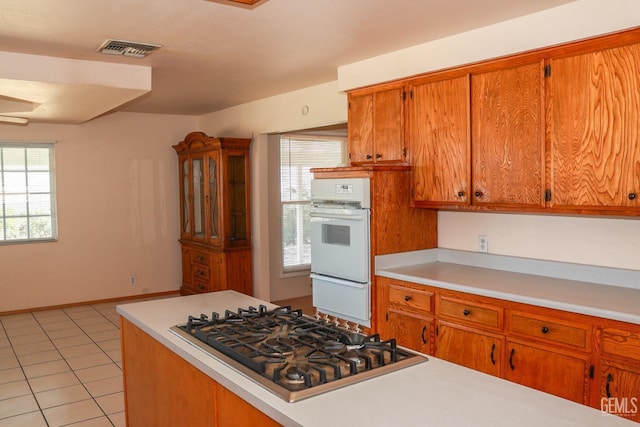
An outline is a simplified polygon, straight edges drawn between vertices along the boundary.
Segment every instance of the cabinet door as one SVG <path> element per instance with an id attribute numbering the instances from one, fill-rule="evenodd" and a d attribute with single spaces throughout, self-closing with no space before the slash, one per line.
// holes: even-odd
<path id="1" fill-rule="evenodd" d="M 350 162 L 354 164 L 373 162 L 373 94 L 357 95 L 349 94 L 348 109 L 348 142 Z"/>
<path id="2" fill-rule="evenodd" d="M 554 207 L 570 208 L 639 207 L 640 185 L 640 55 L 640 45 L 632 45 L 550 61 L 550 76 L 547 80 L 548 94 L 548 131 L 551 148 L 551 166 L 552 202 Z"/>
<path id="3" fill-rule="evenodd" d="M 389 336 L 396 339 L 397 345 L 405 347 L 427 354 L 431 354 L 430 337 L 433 322 L 432 319 L 414 314 L 397 311 L 389 310 L 388 314 Z"/>
<path id="4" fill-rule="evenodd" d="M 205 159 L 203 155 L 193 155 L 191 158 L 191 180 L 192 228 L 192 240 L 206 241 L 206 222 L 207 218 L 206 214 L 205 181 Z"/>
<path id="5" fill-rule="evenodd" d="M 251 246 L 248 237 L 250 234 L 250 229 L 249 174 L 249 163 L 248 153 L 243 151 L 230 151 L 225 153 L 224 194 L 226 208 L 224 214 L 225 241 L 224 243 L 226 247 L 244 247 Z"/>
<path id="6" fill-rule="evenodd" d="M 401 86 L 379 91 L 374 94 L 373 118 L 374 146 L 374 163 L 397 162 L 401 162 L 405 160 L 404 126 L 404 113 L 405 93 L 404 86 Z"/>
<path id="7" fill-rule="evenodd" d="M 191 203 L 192 199 L 191 172 L 191 167 L 190 160 L 188 155 L 179 155 L 179 162 L 180 186 L 180 200 L 181 204 L 180 211 L 180 220 L 181 224 L 180 231 L 180 237 L 184 239 L 191 239 Z"/>
<path id="8" fill-rule="evenodd" d="M 436 347 L 435 356 L 442 359 L 479 371 L 496 376 L 500 375 L 502 368 L 502 353 L 504 338 L 498 335 L 491 334 L 454 324 L 438 321 L 436 332 Z"/>
<path id="9" fill-rule="evenodd" d="M 633 367 L 603 360 L 601 365 L 600 386 L 600 391 L 599 389 L 601 410 L 640 422 L 640 366 Z"/>
<path id="10" fill-rule="evenodd" d="M 508 341 L 507 346 L 505 373 L 504 377 L 509 380 L 527 386 L 583 404 L 588 404 L 589 388 L 588 378 L 590 367 L 589 357 L 578 353 L 563 352 L 545 348 Z"/>
<path id="11" fill-rule="evenodd" d="M 471 75 L 471 118 L 473 163 L 472 168 L 473 186 L 472 205 L 510 205 L 540 207 L 544 206 L 544 149 L 542 93 L 543 62 L 539 62 L 512 68 Z"/>
<path id="12" fill-rule="evenodd" d="M 221 168 L 220 157 L 220 153 L 216 151 L 207 152 L 207 162 L 206 166 L 207 170 L 206 179 L 206 207 L 207 221 L 206 228 L 208 237 L 207 239 L 210 244 L 216 245 L 220 245 L 221 233 L 221 199 L 220 195 L 222 191 L 220 180 L 220 172 Z"/>
<path id="13" fill-rule="evenodd" d="M 409 115 L 409 139 L 411 143 L 411 157 L 413 180 L 413 200 L 427 206 L 431 205 L 452 204 L 465 205 L 469 203 L 470 174 L 469 107 L 469 81 L 466 75 L 461 77 L 440 81 L 414 82 L 410 85 L 411 101 Z"/>

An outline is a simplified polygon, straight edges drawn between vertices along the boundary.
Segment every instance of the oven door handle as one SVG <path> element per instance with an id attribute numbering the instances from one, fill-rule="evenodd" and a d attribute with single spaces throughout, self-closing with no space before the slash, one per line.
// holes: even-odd
<path id="1" fill-rule="evenodd" d="M 364 289 L 368 284 L 366 283 L 356 282 L 337 278 L 329 276 L 319 275 L 315 273 L 311 273 L 310 276 L 311 279 L 316 279 L 334 283 L 346 286 L 348 286 L 360 289 Z"/>
<path id="2" fill-rule="evenodd" d="M 347 213 L 342 214 L 338 213 L 331 213 L 311 212 L 309 217 L 315 218 L 328 219 L 326 220 L 337 219 L 352 220 L 361 221 L 365 219 L 364 214 L 359 212 L 351 214 Z"/>

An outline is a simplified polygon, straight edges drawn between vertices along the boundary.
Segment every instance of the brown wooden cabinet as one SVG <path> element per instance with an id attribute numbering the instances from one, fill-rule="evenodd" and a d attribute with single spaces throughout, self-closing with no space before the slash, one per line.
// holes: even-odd
<path id="1" fill-rule="evenodd" d="M 567 57 L 553 58 L 549 61 L 549 77 L 547 81 L 548 126 L 551 154 L 551 200 L 553 207 L 571 210 L 581 209 L 640 208 L 640 72 L 640 43 Z"/>
<path id="2" fill-rule="evenodd" d="M 382 334 L 396 339 L 398 345 L 428 354 L 433 354 L 432 340 L 434 324 L 433 320 L 434 312 L 434 294 L 426 287 L 386 278 L 380 278 L 378 286 L 386 296 L 387 303 L 386 313 L 382 327 Z"/>
<path id="3" fill-rule="evenodd" d="M 589 397 L 591 380 L 590 376 L 591 364 L 589 355 L 548 347 L 507 339 L 505 373 L 503 378 L 583 404 L 589 404 Z"/>
<path id="4" fill-rule="evenodd" d="M 412 199 L 423 207 L 457 204 L 468 205 L 470 200 L 469 193 L 471 186 L 470 163 L 471 159 L 469 125 L 469 78 L 467 74 L 460 76 L 416 79 L 409 82 L 410 99 L 409 116 L 409 138 L 412 143 L 411 163 L 412 167 Z"/>
<path id="5" fill-rule="evenodd" d="M 601 343 L 600 373 L 598 377 L 599 383 L 597 398 L 593 405 L 604 411 L 612 413 L 635 421 L 640 423 L 640 326 L 617 323 L 598 330 Z"/>
<path id="6" fill-rule="evenodd" d="M 436 346 L 435 356 L 442 359 L 479 371 L 496 376 L 500 376 L 502 371 L 503 359 L 504 337 L 499 335 L 461 325 L 438 320 L 436 324 Z"/>
<path id="7" fill-rule="evenodd" d="M 407 152 L 405 138 L 405 104 L 406 92 L 403 84 L 393 84 L 377 86 L 375 90 L 364 89 L 348 92 L 348 143 L 350 164 L 355 165 L 382 163 L 402 163 L 406 161 Z"/>
<path id="8" fill-rule="evenodd" d="M 544 114 L 542 100 L 543 61 L 537 61 L 532 63 L 490 71 L 473 73 L 471 77 L 471 118 L 472 188 L 470 197 L 473 205 L 496 205 L 540 208 L 544 206 L 544 176 L 545 145 L 542 125 Z"/>
<path id="9" fill-rule="evenodd" d="M 190 426 L 212 427 L 238 425 L 275 427 L 281 425 L 188 363 L 127 320 L 121 319 L 126 421 L 128 426 L 155 426 L 159 427 Z"/>
<path id="10" fill-rule="evenodd" d="M 181 222 L 180 240 L 182 251 L 183 276 L 181 294 L 188 294 L 230 289 L 252 295 L 252 274 L 249 190 L 249 155 L 250 139 L 230 138 L 212 138 L 201 132 L 192 132 L 181 142 L 174 146 L 179 159 Z"/>

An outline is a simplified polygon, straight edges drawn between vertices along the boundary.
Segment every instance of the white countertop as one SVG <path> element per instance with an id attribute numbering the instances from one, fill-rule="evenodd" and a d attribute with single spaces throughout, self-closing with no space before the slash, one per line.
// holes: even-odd
<path id="1" fill-rule="evenodd" d="M 640 289 L 631 287 L 634 283 L 640 286 L 640 272 L 598 268 L 557 263 L 548 268 L 548 263 L 533 260 L 517 259 L 517 264 L 508 259 L 507 261 L 516 266 L 509 271 L 503 270 L 505 257 L 500 257 L 502 262 L 492 262 L 491 256 L 484 256 L 490 268 L 480 267 L 483 262 L 469 262 L 473 265 L 465 265 L 471 254 L 448 251 L 445 257 L 441 252 L 425 251 L 426 256 L 406 261 L 411 256 L 394 255 L 395 262 L 389 261 L 392 257 L 382 259 L 381 267 L 376 270 L 376 274 L 385 277 L 496 298 L 632 323 L 640 324 Z M 618 278 L 623 286 L 615 286 L 611 284 L 596 283 L 595 280 L 607 280 L 612 277 Z M 558 265 L 569 272 L 565 274 L 556 274 L 565 278 L 553 277 L 553 270 L 558 271 Z M 566 278 L 572 273 L 584 280 L 570 280 Z M 538 274 L 517 272 L 518 269 L 525 271 L 534 271 Z M 584 281 L 585 277 L 594 281 Z"/>
<path id="2" fill-rule="evenodd" d="M 271 417 L 285 426 L 325 427 L 382 426 L 397 425 L 405 427 L 506 426 L 532 427 L 571 426 L 579 427 L 632 426 L 636 424 L 618 417 L 604 414 L 597 410 L 497 378 L 449 363 L 429 356 L 429 361 L 294 403 L 288 403 L 220 361 L 171 333 L 167 328 L 185 322 L 188 315 L 216 312 L 223 313 L 226 308 L 234 311 L 239 307 L 258 306 L 262 301 L 232 291 L 220 292 L 119 305 L 117 312 L 207 375 Z"/>

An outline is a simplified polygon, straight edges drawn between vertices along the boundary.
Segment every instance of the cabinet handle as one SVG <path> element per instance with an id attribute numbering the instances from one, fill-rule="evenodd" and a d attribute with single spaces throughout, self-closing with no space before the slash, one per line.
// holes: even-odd
<path id="1" fill-rule="evenodd" d="M 475 197 L 479 198 L 483 196 L 483 192 L 481 191 L 475 191 L 474 193 Z"/>
<path id="2" fill-rule="evenodd" d="M 421 334 L 421 336 L 423 344 L 426 344 L 427 342 L 426 336 L 425 334 L 427 330 L 427 326 L 423 326 Z"/>
<path id="3" fill-rule="evenodd" d="M 496 363 L 494 357 L 494 353 L 496 346 L 495 342 L 494 344 L 493 342 L 490 357 L 491 362 L 494 366 Z"/>
<path id="4" fill-rule="evenodd" d="M 610 372 L 607 376 L 605 387 L 606 393 L 606 397 L 609 398 L 611 397 L 610 388 L 610 384 L 613 380 L 613 377 L 611 373 Z"/>
<path id="5" fill-rule="evenodd" d="M 382 155 L 380 154 L 376 154 L 376 159 L 381 159 L 382 157 Z"/>
<path id="6" fill-rule="evenodd" d="M 197 258 L 199 261 L 204 261 L 205 257 L 202 255 L 198 255 Z"/>
<path id="7" fill-rule="evenodd" d="M 511 370 L 514 370 L 515 368 L 513 362 L 513 357 L 515 353 L 515 349 L 513 347 L 510 353 L 510 357 L 509 362 Z"/>
<path id="8" fill-rule="evenodd" d="M 197 288 L 201 290 L 204 290 L 205 289 L 204 285 L 200 284 L 196 285 Z"/>
<path id="9" fill-rule="evenodd" d="M 372 160 L 372 156 L 369 154 L 367 154 L 366 157 L 366 159 L 370 160 L 371 158 Z"/>
<path id="10" fill-rule="evenodd" d="M 462 197 L 464 197 L 465 193 L 464 191 L 459 191 L 457 194 L 457 196 L 461 198 Z"/>
<path id="11" fill-rule="evenodd" d="M 200 276 L 204 276 L 206 273 L 205 271 L 201 270 L 197 270 L 197 274 Z"/>
<path id="12" fill-rule="evenodd" d="M 404 298 L 405 301 L 408 302 L 412 299 L 411 296 L 407 295 L 405 295 Z"/>
<path id="13" fill-rule="evenodd" d="M 549 332 L 549 328 L 545 326 L 544 325 L 541 329 L 541 331 L 543 334 L 547 334 Z"/>
<path id="14" fill-rule="evenodd" d="M 628 199 L 631 200 L 635 200 L 636 198 L 636 193 L 629 193 L 628 195 Z"/>
<path id="15" fill-rule="evenodd" d="M 469 316 L 471 312 L 469 311 L 471 310 L 465 309 L 463 311 L 463 315 L 465 316 Z"/>

